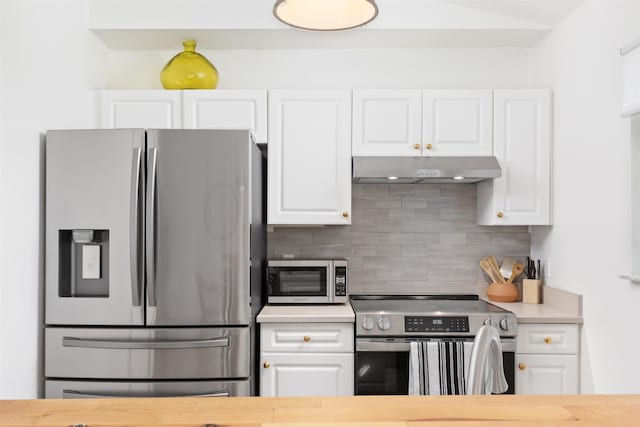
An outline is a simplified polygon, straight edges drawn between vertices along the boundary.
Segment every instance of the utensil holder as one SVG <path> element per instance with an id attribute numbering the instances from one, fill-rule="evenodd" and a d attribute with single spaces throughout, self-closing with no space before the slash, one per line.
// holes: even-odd
<path id="1" fill-rule="evenodd" d="M 502 302 L 514 302 L 518 300 L 518 291 L 516 286 L 512 283 L 497 283 L 495 282 L 490 284 L 487 290 L 487 296 L 491 301 Z"/>
<path id="2" fill-rule="evenodd" d="M 523 282 L 523 303 L 530 304 L 538 304 L 542 303 L 542 280 L 524 279 Z"/>

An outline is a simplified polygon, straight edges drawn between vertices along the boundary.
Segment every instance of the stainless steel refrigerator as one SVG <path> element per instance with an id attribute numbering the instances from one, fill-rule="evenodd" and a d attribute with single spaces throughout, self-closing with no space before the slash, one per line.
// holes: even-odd
<path id="1" fill-rule="evenodd" d="M 262 305 L 262 275 L 265 256 L 265 155 L 253 142 L 248 130 L 161 130 L 119 129 L 115 130 L 51 130 L 46 134 L 46 229 L 44 387 L 46 398 L 137 396 L 241 396 L 255 394 L 256 316 Z"/>

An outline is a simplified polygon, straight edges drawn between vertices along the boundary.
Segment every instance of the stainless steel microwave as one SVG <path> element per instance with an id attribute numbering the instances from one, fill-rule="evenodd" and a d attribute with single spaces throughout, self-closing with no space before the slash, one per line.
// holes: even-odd
<path id="1" fill-rule="evenodd" d="M 313 260 L 291 259 L 274 259 L 267 262 L 267 291 L 269 303 L 298 303 L 321 304 L 344 303 L 348 301 L 348 265 L 346 259 L 324 260 L 319 259 Z"/>

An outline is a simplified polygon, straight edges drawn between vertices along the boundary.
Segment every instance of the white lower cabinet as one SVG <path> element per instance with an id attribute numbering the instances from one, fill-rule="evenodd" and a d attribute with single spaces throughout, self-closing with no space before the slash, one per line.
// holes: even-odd
<path id="1" fill-rule="evenodd" d="M 578 359 L 577 355 L 560 355 L 518 354 L 515 359 L 517 368 L 516 377 L 516 386 L 515 390 L 516 394 L 578 394 Z"/>
<path id="2" fill-rule="evenodd" d="M 264 352 L 261 358 L 261 376 L 260 380 L 261 396 L 346 396 L 353 395 L 353 373 L 354 361 L 353 354 L 327 353 L 280 353 Z"/>
<path id="3" fill-rule="evenodd" d="M 515 360 L 516 367 L 515 388 L 516 394 L 579 394 L 579 383 L 578 374 L 579 366 L 578 325 L 554 324 L 523 324 L 518 326 L 517 349 Z"/>
<path id="4" fill-rule="evenodd" d="M 291 396 L 348 396 L 354 393 L 353 323 L 262 323 L 260 335 L 261 346 L 260 363 L 260 395 L 274 397 Z"/>

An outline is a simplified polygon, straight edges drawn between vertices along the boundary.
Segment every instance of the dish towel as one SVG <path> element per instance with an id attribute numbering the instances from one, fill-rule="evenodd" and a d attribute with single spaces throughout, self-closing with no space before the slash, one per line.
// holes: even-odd
<path id="1" fill-rule="evenodd" d="M 465 341 L 441 340 L 439 341 L 414 341 L 410 343 L 409 390 L 409 395 L 464 395 L 466 391 L 466 377 L 468 372 L 473 341 Z"/>

